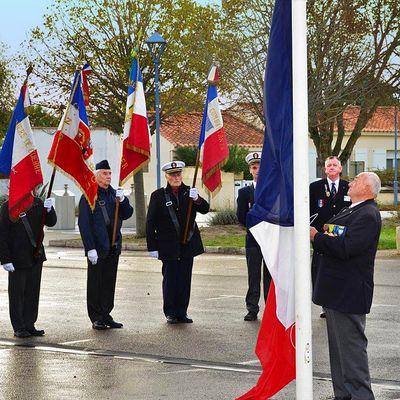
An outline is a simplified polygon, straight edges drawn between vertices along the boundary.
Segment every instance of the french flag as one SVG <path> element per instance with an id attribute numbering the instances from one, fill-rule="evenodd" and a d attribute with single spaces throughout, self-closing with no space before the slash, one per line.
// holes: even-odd
<path id="1" fill-rule="evenodd" d="M 43 179 L 40 162 L 33 138 L 30 122 L 27 114 L 24 108 L 30 105 L 30 101 L 26 82 L 21 89 L 19 98 L 11 119 L 9 126 L 0 154 L 0 173 L 9 177 L 9 215 L 12 220 L 17 220 L 20 214 L 28 209 L 33 202 L 32 190 L 37 186 L 43 183 Z"/>
<path id="2" fill-rule="evenodd" d="M 229 152 L 220 109 L 216 84 L 218 80 L 218 70 L 214 64 L 210 70 L 208 77 L 209 82 L 206 101 L 203 115 L 200 138 L 199 140 L 200 160 L 202 164 L 202 180 L 205 187 L 213 196 L 218 193 L 221 186 L 221 172 L 220 168 L 225 164 L 229 156 Z"/>
<path id="3" fill-rule="evenodd" d="M 255 194 L 255 203 L 247 217 L 247 225 L 260 246 L 263 256 L 272 278 L 256 346 L 256 353 L 261 363 L 263 371 L 255 387 L 237 399 L 244 400 L 267 400 L 296 378 L 295 297 L 295 248 L 294 215 L 293 145 L 292 33 L 292 2 L 287 0 L 276 0 L 271 26 L 265 76 L 264 91 L 265 135 L 259 174 Z M 303 99 L 307 103 L 307 93 Z M 308 191 L 308 181 L 304 186 Z M 306 168 L 309 164 L 303 160 Z M 309 229 L 306 221 L 305 228 Z"/>
<path id="4" fill-rule="evenodd" d="M 126 105 L 125 123 L 123 133 L 123 146 L 120 170 L 120 184 L 121 186 L 132 176 L 148 163 L 150 158 L 150 154 L 151 138 L 148 123 L 146 106 L 142 75 L 136 53 L 134 53 L 130 71 L 130 79 L 128 89 L 128 95 Z"/>
<path id="5" fill-rule="evenodd" d="M 94 208 L 97 195 L 97 191 L 98 187 L 94 173 L 93 150 L 91 142 L 89 125 L 83 96 L 80 71 L 76 71 L 74 77 L 70 99 L 55 136 L 52 145 L 48 158 L 48 162 L 61 172 L 70 178 L 77 184 L 88 201 L 89 205 Z"/>

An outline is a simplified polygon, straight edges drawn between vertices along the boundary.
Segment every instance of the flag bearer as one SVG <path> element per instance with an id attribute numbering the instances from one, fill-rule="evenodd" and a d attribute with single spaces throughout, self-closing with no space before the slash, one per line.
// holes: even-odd
<path id="1" fill-rule="evenodd" d="M 194 257 L 204 252 L 199 230 L 195 221 L 196 213 L 206 214 L 209 210 L 209 203 L 199 196 L 198 190 L 185 185 L 182 181 L 182 171 L 185 165 L 183 161 L 173 161 L 163 165 L 162 169 L 165 173 L 167 184 L 166 188 L 160 188 L 152 193 L 148 209 L 146 230 L 147 246 L 150 256 L 160 259 L 163 263 L 162 267 L 163 281 L 162 285 L 163 293 L 163 309 L 168 324 L 185 323 L 193 323 L 192 319 L 187 316 L 187 312 L 190 296 L 193 261 Z M 182 244 L 183 235 L 185 229 L 189 198 L 193 198 L 193 206 L 190 218 L 189 230 L 187 244 Z"/>

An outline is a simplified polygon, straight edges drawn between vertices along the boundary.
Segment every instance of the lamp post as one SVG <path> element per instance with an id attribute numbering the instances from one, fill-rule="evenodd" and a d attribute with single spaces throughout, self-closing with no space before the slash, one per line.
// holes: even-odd
<path id="1" fill-rule="evenodd" d="M 398 161 L 397 157 L 398 149 L 398 108 L 396 103 L 395 107 L 394 120 L 394 137 L 395 141 L 394 162 L 394 206 L 397 211 L 398 201 Z"/>
<path id="2" fill-rule="evenodd" d="M 166 41 L 158 32 L 154 32 L 146 41 L 151 56 L 155 66 L 155 110 L 156 132 L 156 147 L 157 169 L 157 189 L 161 187 L 160 162 L 160 110 L 159 87 L 159 67 L 160 59 L 165 49 L 166 45 Z"/>

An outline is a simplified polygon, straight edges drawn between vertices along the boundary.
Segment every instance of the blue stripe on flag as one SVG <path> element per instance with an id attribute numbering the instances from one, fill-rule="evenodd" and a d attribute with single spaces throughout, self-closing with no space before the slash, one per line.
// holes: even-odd
<path id="1" fill-rule="evenodd" d="M 21 89 L 19 98 L 16 106 L 12 116 L 0 154 L 0 172 L 6 176 L 10 175 L 12 165 L 12 158 L 14 143 L 15 132 L 17 124 L 22 121 L 27 117 L 24 107 L 24 101 L 23 90 Z"/>
<path id="2" fill-rule="evenodd" d="M 215 85 L 208 85 L 207 94 L 206 100 L 203 113 L 203 117 L 202 121 L 201 130 L 199 141 L 199 148 L 200 150 L 204 142 L 206 132 L 213 128 L 211 121 L 208 116 L 208 104 L 212 101 L 218 97 L 217 89 Z"/>
<path id="3" fill-rule="evenodd" d="M 270 35 L 264 86 L 264 111 L 266 124 L 264 142 L 260 167 L 255 195 L 255 204 L 248 214 L 247 219 L 247 224 L 249 228 L 263 221 L 284 226 L 293 226 L 294 222 L 293 189 L 293 116 L 292 93 L 292 51 L 291 22 L 291 1 L 278 1 L 275 5 Z"/>

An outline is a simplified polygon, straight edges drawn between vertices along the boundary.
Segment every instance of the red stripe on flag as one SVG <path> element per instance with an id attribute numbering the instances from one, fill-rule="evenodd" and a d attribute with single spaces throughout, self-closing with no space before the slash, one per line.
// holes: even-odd
<path id="1" fill-rule="evenodd" d="M 120 185 L 122 185 L 145 164 L 149 161 L 150 153 L 150 141 L 148 127 L 147 118 L 137 114 L 133 114 L 132 117 L 129 135 L 123 142 L 123 147 L 120 171 Z"/>
<path id="2" fill-rule="evenodd" d="M 47 160 L 72 179 L 80 188 L 87 199 L 90 206 L 94 208 L 98 187 L 94 173 L 84 161 L 81 147 L 80 147 L 76 141 L 58 131 L 57 132 Z"/>
<path id="3" fill-rule="evenodd" d="M 9 188 L 9 212 L 11 219 L 16 220 L 20 213 L 27 210 L 33 202 L 33 197 L 31 193 L 34 188 L 43 182 L 43 178 L 37 151 L 34 150 L 11 169 Z"/>
<path id="4" fill-rule="evenodd" d="M 203 145 L 202 170 L 202 179 L 204 184 L 209 191 L 212 192 L 221 186 L 221 174 L 220 169 L 226 162 L 229 156 L 229 151 L 226 139 L 224 128 L 222 128 L 207 137 Z"/>
<path id="5" fill-rule="evenodd" d="M 295 324 L 286 330 L 277 317 L 276 312 L 276 306 L 275 287 L 273 281 L 271 281 L 270 287 L 256 346 L 256 353 L 262 365 L 263 371 L 255 387 L 245 394 L 236 400 L 264 400 L 268 399 L 279 391 L 289 383 L 296 377 L 295 362 Z"/>

